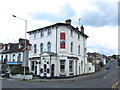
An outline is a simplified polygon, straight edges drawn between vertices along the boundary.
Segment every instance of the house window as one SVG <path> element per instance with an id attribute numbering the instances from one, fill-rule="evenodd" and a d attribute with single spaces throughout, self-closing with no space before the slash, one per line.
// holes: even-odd
<path id="1" fill-rule="evenodd" d="M 47 69 L 47 73 L 50 73 L 50 71 L 51 70 Z"/>
<path id="2" fill-rule="evenodd" d="M 63 72 L 65 71 L 65 60 L 60 60 L 60 71 Z"/>
<path id="3" fill-rule="evenodd" d="M 73 37 L 73 30 L 71 30 L 71 37 Z"/>
<path id="4" fill-rule="evenodd" d="M 13 54 L 13 62 L 15 62 L 15 54 Z"/>
<path id="5" fill-rule="evenodd" d="M 1 61 L 3 64 L 3 54 L 1 57 Z"/>
<path id="6" fill-rule="evenodd" d="M 43 68 L 42 69 L 41 67 L 40 72 L 43 73 Z"/>
<path id="7" fill-rule="evenodd" d="M 8 59 L 8 56 L 6 54 L 4 61 L 5 65 Z"/>
<path id="8" fill-rule="evenodd" d="M 78 54 L 80 54 L 80 45 L 78 45 Z"/>
<path id="9" fill-rule="evenodd" d="M 21 60 L 21 54 L 18 54 L 18 62 L 22 61 Z"/>
<path id="10" fill-rule="evenodd" d="M 42 30 L 40 33 L 41 38 L 42 37 L 44 36 L 44 32 Z"/>
<path id="11" fill-rule="evenodd" d="M 73 72 L 73 61 L 70 60 L 69 63 L 69 72 Z"/>
<path id="12" fill-rule="evenodd" d="M 47 66 L 48 65 L 44 64 L 44 72 L 47 72 Z"/>
<path id="13" fill-rule="evenodd" d="M 70 49 L 72 53 L 73 51 L 73 42 L 71 42 L 71 48 Z"/>
<path id="14" fill-rule="evenodd" d="M 89 67 L 89 71 L 91 71 L 91 67 Z"/>
<path id="15" fill-rule="evenodd" d="M 48 29 L 47 32 L 48 35 L 51 35 L 51 29 Z"/>
<path id="16" fill-rule="evenodd" d="M 37 52 L 37 46 L 38 45 L 34 44 L 34 54 L 38 53 Z"/>
<path id="17" fill-rule="evenodd" d="M 48 52 L 51 52 L 51 43 L 49 41 L 47 45 Z"/>
<path id="18" fill-rule="evenodd" d="M 34 71 L 34 61 L 31 61 L 31 71 Z"/>
<path id="19" fill-rule="evenodd" d="M 34 35 L 34 39 L 37 38 L 37 33 L 35 31 Z"/>
<path id="20" fill-rule="evenodd" d="M 40 45 L 40 53 L 43 53 L 44 46 L 42 42 Z"/>
<path id="21" fill-rule="evenodd" d="M 80 34 L 78 34 L 78 40 L 80 40 Z"/>

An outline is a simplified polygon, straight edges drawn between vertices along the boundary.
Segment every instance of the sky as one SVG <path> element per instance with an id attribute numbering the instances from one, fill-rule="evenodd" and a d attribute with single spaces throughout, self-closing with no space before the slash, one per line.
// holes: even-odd
<path id="1" fill-rule="evenodd" d="M 97 52 L 101 54 L 110 55 L 119 53 L 118 52 L 118 2 L 119 0 L 70 0 L 0 0 L 0 43 L 14 43 L 18 42 L 19 38 L 25 38 L 25 23 L 24 19 L 27 20 L 27 31 L 35 30 L 35 29 L 43 27 L 54 24 L 58 22 L 65 22 L 66 19 L 71 19 L 72 21 L 72 25 L 76 27 L 79 27 L 79 20 L 81 17 L 80 24 L 80 25 L 84 25 L 85 33 L 85 34 L 89 36 L 87 40 L 87 51 L 90 52 Z M 12 15 L 16 15 L 18 17 L 22 18 L 23 20 L 21 20 L 17 18 L 12 17 Z M 27 33 L 27 37 L 29 40 L 29 36 Z"/>

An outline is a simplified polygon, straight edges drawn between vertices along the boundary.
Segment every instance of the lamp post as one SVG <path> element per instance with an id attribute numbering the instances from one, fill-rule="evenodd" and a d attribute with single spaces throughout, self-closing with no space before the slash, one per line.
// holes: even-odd
<path id="1" fill-rule="evenodd" d="M 25 21 L 25 43 L 24 56 L 24 60 L 23 64 L 24 68 L 24 76 L 23 80 L 25 80 L 25 68 L 26 64 L 25 66 L 26 53 L 26 38 L 27 26 L 27 20 L 21 18 L 14 15 L 11 15 L 14 17 L 22 20 Z"/>

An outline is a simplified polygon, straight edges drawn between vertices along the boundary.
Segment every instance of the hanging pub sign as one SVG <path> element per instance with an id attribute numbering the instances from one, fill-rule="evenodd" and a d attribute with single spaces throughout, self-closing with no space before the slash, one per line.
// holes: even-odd
<path id="1" fill-rule="evenodd" d="M 61 49 L 65 49 L 65 32 L 61 32 L 60 35 L 60 47 Z"/>

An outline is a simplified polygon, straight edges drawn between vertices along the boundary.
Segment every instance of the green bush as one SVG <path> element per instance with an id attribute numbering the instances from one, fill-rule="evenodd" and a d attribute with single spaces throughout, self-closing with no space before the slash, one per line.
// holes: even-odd
<path id="1" fill-rule="evenodd" d="M 11 68 L 11 74 L 13 75 L 18 74 L 22 74 L 23 76 L 24 72 L 24 67 L 20 66 L 15 66 Z M 31 74 L 29 72 L 29 68 L 27 67 L 25 67 L 25 75 Z"/>

